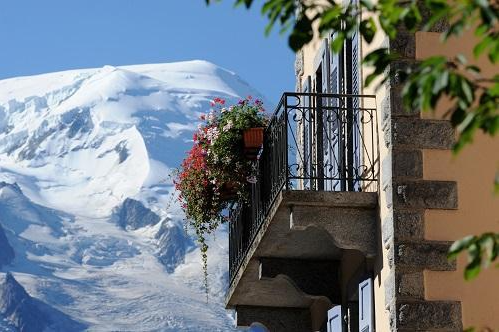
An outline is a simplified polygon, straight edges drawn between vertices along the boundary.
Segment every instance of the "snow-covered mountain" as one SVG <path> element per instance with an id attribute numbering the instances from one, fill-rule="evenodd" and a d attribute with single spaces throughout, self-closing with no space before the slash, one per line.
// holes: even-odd
<path id="1" fill-rule="evenodd" d="M 178 205 L 172 182 L 172 169 L 178 166 L 191 141 L 200 114 L 208 111 L 213 98 L 220 97 L 233 101 L 248 95 L 262 97 L 235 74 L 203 60 L 175 63 L 78 70 L 1 80 L 0 88 L 0 331 L 20 330 L 25 331 L 234 331 L 232 316 L 223 309 L 223 295 L 228 281 L 227 269 L 228 243 L 225 229 L 221 229 L 211 241 L 209 256 L 210 300 L 207 306 L 203 288 L 200 254 L 190 235 L 185 233 L 182 223 L 184 217 Z M 40 325 L 32 326 L 37 319 Z"/>

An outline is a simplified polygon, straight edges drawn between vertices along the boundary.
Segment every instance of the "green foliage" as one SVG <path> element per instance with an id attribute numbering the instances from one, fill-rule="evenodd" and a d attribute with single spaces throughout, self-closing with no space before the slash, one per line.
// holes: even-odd
<path id="1" fill-rule="evenodd" d="M 494 187 L 494 190 L 496 195 L 499 195 L 499 171 L 496 172 Z"/>
<path id="2" fill-rule="evenodd" d="M 174 182 L 179 194 L 179 199 L 187 218 L 187 222 L 195 231 L 201 251 L 205 280 L 205 288 L 208 292 L 207 273 L 207 256 L 208 246 L 206 242 L 206 236 L 213 233 L 219 225 L 227 220 L 226 210 L 229 205 L 229 199 L 223 195 L 229 185 L 236 191 L 238 199 L 245 199 L 248 194 L 248 183 L 251 179 L 252 173 L 252 163 L 245 157 L 243 149 L 243 131 L 249 128 L 266 126 L 268 120 L 265 115 L 262 103 L 258 100 L 252 101 L 250 96 L 237 104 L 229 107 L 224 107 L 225 101 L 217 97 L 213 102 L 210 112 L 201 116 L 204 123 L 199 125 L 198 131 L 193 135 L 194 144 L 177 172 Z"/>
<path id="3" fill-rule="evenodd" d="M 448 258 L 452 260 L 457 258 L 458 254 L 464 251 L 468 251 L 468 263 L 465 268 L 464 274 L 465 280 L 470 280 L 476 277 L 479 273 L 482 267 L 487 267 L 495 261 L 498 255 L 499 249 L 499 234 L 490 232 L 491 233 L 485 233 L 479 236 L 468 236 L 453 243 L 448 254 Z"/>
<path id="4" fill-rule="evenodd" d="M 262 14 L 267 16 L 269 20 L 266 30 L 267 35 L 275 25 L 281 25 L 281 32 L 290 30 L 288 44 L 296 52 L 313 39 L 314 32 L 313 25 L 318 24 L 319 33 L 325 35 L 335 31 L 335 40 L 330 44 L 333 52 L 340 52 L 345 41 L 358 31 L 365 42 L 371 43 L 381 31 L 391 39 L 396 38 L 399 31 L 427 31 L 444 21 L 449 27 L 442 35 L 443 42 L 454 36 L 461 36 L 466 30 L 473 30 L 478 42 L 473 48 L 474 57 L 487 56 L 491 63 L 497 64 L 499 60 L 499 2 L 483 0 L 455 0 L 451 2 L 444 0 L 380 0 L 376 3 L 366 0 L 360 0 L 358 7 L 351 4 L 344 5 L 342 1 L 292 0 L 265 0 L 262 7 Z M 387 81 L 390 74 L 396 74 L 405 84 L 402 97 L 406 108 L 433 111 L 443 97 L 451 102 L 447 114 L 458 135 L 454 150 L 455 154 L 472 141 L 477 130 L 494 137 L 499 130 L 499 74 L 492 77 L 483 77 L 479 67 L 469 64 L 464 56 L 458 55 L 453 59 L 437 56 L 427 58 L 414 67 L 398 71 L 394 69 L 388 70 L 393 63 L 399 59 L 399 55 L 391 52 L 386 48 L 378 48 L 365 56 L 363 63 L 373 68 L 373 72 L 365 77 L 366 87 L 380 77 L 380 85 Z M 477 237 L 468 237 L 456 242 L 451 250 L 450 257 L 454 258 L 457 253 L 467 250 L 470 261 L 465 272 L 466 279 L 471 279 L 478 274 L 483 262 L 490 263 L 497 258 L 497 234 L 487 233 Z M 248 9 L 254 4 L 254 0 L 235 0 L 236 5 L 244 4 Z M 494 180 L 494 191 L 499 194 L 499 170 Z M 207 4 L 219 0 L 205 0 Z M 484 252 L 489 253 L 488 258 L 483 257 Z M 423 12 L 429 14 L 423 19 Z M 492 239 L 496 243 L 491 247 Z"/>

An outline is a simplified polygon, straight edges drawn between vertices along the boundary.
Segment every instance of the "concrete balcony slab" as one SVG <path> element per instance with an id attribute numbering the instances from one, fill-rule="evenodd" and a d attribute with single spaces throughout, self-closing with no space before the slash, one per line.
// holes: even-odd
<path id="1" fill-rule="evenodd" d="M 227 294 L 226 303 L 227 308 L 235 308 L 241 306 L 295 308 L 307 308 L 332 305 L 331 297 L 336 300 L 331 291 L 321 294 L 306 288 L 307 280 L 303 277 L 311 266 L 304 264 L 293 269 L 285 264 L 268 268 L 262 273 L 260 265 L 261 259 L 277 259 L 296 260 L 323 261 L 339 261 L 345 249 L 356 249 L 368 257 L 376 255 L 377 193 L 353 192 L 287 191 L 281 191 L 251 245 L 236 274 Z"/>

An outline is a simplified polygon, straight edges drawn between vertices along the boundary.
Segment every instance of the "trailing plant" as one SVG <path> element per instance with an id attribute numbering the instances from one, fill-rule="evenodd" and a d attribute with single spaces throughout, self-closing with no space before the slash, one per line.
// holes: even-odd
<path id="1" fill-rule="evenodd" d="M 235 199 L 247 200 L 248 195 L 249 183 L 253 182 L 252 162 L 245 157 L 243 145 L 243 131 L 253 127 L 265 127 L 268 123 L 268 118 L 265 114 L 262 102 L 250 96 L 227 108 L 223 99 L 215 98 L 211 105 L 212 109 L 206 114 L 201 115 L 200 120 L 202 120 L 193 136 L 193 145 L 179 168 L 174 182 L 188 223 L 195 231 L 201 251 L 204 275 L 205 288 L 208 292 L 207 273 L 207 256 L 208 246 L 206 242 L 206 236 L 214 232 L 220 224 L 228 220 L 227 209 L 231 201 Z M 226 192 L 235 194 L 227 198 Z"/>

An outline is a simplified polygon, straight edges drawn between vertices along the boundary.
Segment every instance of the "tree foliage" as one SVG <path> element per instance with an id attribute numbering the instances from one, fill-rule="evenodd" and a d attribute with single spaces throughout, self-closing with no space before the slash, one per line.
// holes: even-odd
<path id="1" fill-rule="evenodd" d="M 448 254 L 449 259 L 456 259 L 457 255 L 464 250 L 468 250 L 468 263 L 465 268 L 464 275 L 466 280 L 470 280 L 476 277 L 480 272 L 482 265 L 488 266 L 496 260 L 499 252 L 499 234 L 488 232 L 490 233 L 485 233 L 479 236 L 468 236 L 453 243 Z"/>
<path id="2" fill-rule="evenodd" d="M 474 57 L 487 56 L 492 65 L 499 62 L 499 2 L 495 0 L 380 0 L 374 3 L 369 0 L 359 0 L 358 4 L 329 0 L 264 0 L 260 11 L 269 19 L 265 31 L 267 35 L 277 25 L 282 33 L 288 33 L 288 43 L 291 49 L 297 51 L 314 38 L 314 26 L 318 26 L 319 34 L 324 35 L 335 30 L 336 37 L 331 46 L 333 52 L 340 52 L 344 41 L 358 31 L 365 42 L 372 43 L 377 34 L 383 33 L 393 40 L 401 32 L 429 31 L 436 25 L 446 22 L 447 28 L 441 37 L 444 42 L 453 37 L 461 37 L 465 31 L 472 30 L 477 40 L 472 51 Z M 457 55 L 453 60 L 442 56 L 434 56 L 427 58 L 410 68 L 405 68 L 396 73 L 405 83 L 403 91 L 403 101 L 406 108 L 427 111 L 435 109 L 439 101 L 445 98 L 451 102 L 447 114 L 458 135 L 454 149 L 456 153 L 472 141 L 477 131 L 493 136 L 497 134 L 499 127 L 499 73 L 488 76 L 478 67 L 469 63 L 463 55 Z M 471 261 L 465 272 L 466 280 L 476 276 L 482 266 L 496 259 L 498 234 L 487 233 L 477 237 L 468 237 L 456 242 L 448 255 L 453 259 L 460 252 L 467 250 Z M 383 83 L 390 77 L 390 64 L 402 57 L 384 46 L 372 51 L 364 57 L 364 64 L 372 67 L 374 71 L 365 78 L 366 87 L 376 81 Z M 485 257 L 482 250 L 491 240 L 495 238 L 494 254 Z M 241 5 L 250 8 L 255 4 L 255 0 L 234 0 L 236 6 Z M 495 191 L 499 193 L 499 171 L 494 179 Z M 222 0 L 205 0 L 207 4 Z"/>

